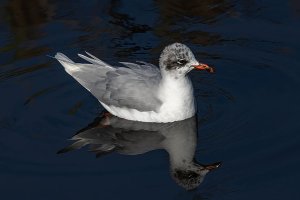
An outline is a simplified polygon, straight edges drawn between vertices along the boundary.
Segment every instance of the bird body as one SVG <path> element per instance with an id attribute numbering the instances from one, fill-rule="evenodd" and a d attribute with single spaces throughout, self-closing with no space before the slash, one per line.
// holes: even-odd
<path id="1" fill-rule="evenodd" d="M 198 62 L 189 48 L 181 43 L 175 43 L 166 47 L 161 54 L 159 62 L 160 69 L 152 64 L 144 62 L 131 63 L 127 62 L 121 62 L 127 67 L 114 67 L 102 61 L 91 54 L 86 52 L 89 57 L 79 54 L 80 57 L 91 63 L 89 64 L 75 63 L 62 53 L 58 53 L 54 56 L 63 66 L 68 73 L 96 97 L 106 110 L 112 114 L 119 117 L 130 120 L 146 122 L 170 122 L 182 120 L 192 117 L 195 113 L 195 103 L 192 85 L 187 73 L 195 68 L 203 70 L 212 69 L 206 65 Z"/>
<path id="2" fill-rule="evenodd" d="M 137 121 L 150 122 L 168 122 L 177 121 L 188 118 L 192 117 L 195 113 L 194 99 L 193 92 L 193 88 L 191 82 L 187 76 L 183 78 L 175 81 L 171 79 L 164 79 L 158 87 L 157 96 L 162 102 L 160 108 L 156 111 L 140 111 L 136 109 L 132 109 L 124 107 L 109 106 L 100 101 L 100 102 L 107 111 L 114 115 L 125 119 Z"/>

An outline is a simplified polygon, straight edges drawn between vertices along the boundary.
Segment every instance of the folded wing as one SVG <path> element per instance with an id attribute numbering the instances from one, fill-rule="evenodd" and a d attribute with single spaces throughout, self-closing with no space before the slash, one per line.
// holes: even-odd
<path id="1" fill-rule="evenodd" d="M 154 65 L 144 62 L 133 63 L 121 62 L 127 67 L 114 67 L 104 62 L 92 55 L 86 52 L 89 57 L 79 54 L 80 57 L 91 63 L 92 64 L 75 63 L 62 53 L 57 53 L 55 57 L 63 66 L 68 73 L 83 86 L 88 90 L 100 101 L 109 106 L 112 105 L 119 107 L 125 107 L 142 111 L 157 111 L 161 105 L 161 102 L 156 94 L 161 77 L 159 69 Z"/>

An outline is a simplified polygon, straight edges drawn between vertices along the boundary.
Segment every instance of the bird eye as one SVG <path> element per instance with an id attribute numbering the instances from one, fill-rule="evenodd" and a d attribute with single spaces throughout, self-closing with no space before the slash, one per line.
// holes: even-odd
<path id="1" fill-rule="evenodd" d="M 179 59 L 177 62 L 177 64 L 182 65 L 184 65 L 188 62 L 184 59 Z"/>

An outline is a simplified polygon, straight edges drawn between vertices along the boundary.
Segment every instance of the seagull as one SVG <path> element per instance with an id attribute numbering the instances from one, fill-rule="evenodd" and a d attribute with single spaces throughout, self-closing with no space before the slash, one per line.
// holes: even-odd
<path id="1" fill-rule="evenodd" d="M 62 65 L 67 73 L 70 75 L 99 100 L 100 104 L 111 114 L 124 119 L 136 121 L 165 123 L 183 120 L 194 116 L 196 109 L 192 83 L 187 75 L 192 69 L 205 70 L 212 73 L 214 71 L 212 67 L 197 61 L 193 53 L 186 45 L 179 43 L 174 43 L 165 47 L 160 56 L 159 61 L 159 68 L 152 64 L 146 62 L 138 61 L 136 63 L 124 62 L 120 62 L 125 67 L 115 67 L 104 62 L 86 51 L 86 55 L 79 54 L 77 55 L 90 63 L 76 63 L 63 54 L 58 52 L 55 57 Z"/>

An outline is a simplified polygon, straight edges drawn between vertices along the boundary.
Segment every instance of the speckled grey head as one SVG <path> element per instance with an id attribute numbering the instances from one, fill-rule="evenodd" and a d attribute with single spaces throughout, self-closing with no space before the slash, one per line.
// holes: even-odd
<path id="1" fill-rule="evenodd" d="M 162 51 L 160 58 L 159 63 L 161 69 L 167 71 L 176 71 L 180 74 L 185 74 L 192 70 L 194 65 L 198 65 L 199 63 L 195 58 L 194 54 L 192 52 L 186 45 L 179 43 L 174 43 L 164 48 L 166 49 Z"/>

